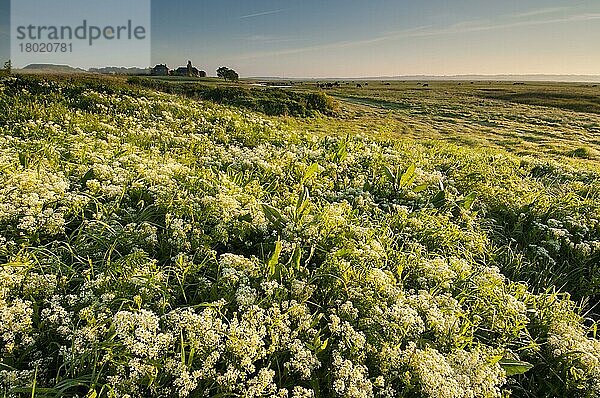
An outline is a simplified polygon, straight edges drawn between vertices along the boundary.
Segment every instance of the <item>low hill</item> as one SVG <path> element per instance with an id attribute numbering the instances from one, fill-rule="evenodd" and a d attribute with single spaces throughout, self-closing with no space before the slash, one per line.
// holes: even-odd
<path id="1" fill-rule="evenodd" d="M 68 65 L 46 64 L 29 64 L 21 69 L 21 71 L 35 73 L 73 74 L 80 73 L 85 73 L 86 71 L 80 68 L 74 68 Z M 17 73 L 20 70 L 16 70 Z"/>

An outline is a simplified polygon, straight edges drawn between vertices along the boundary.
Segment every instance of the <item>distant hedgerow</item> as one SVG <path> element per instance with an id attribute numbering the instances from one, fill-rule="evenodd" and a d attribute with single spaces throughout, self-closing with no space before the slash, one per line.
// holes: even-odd
<path id="1" fill-rule="evenodd" d="M 335 115 L 338 106 L 333 99 L 324 93 L 309 93 L 297 92 L 285 89 L 269 88 L 248 88 L 237 86 L 218 86 L 212 87 L 200 84 L 178 84 L 145 78 L 133 77 L 127 80 L 130 84 L 150 88 L 168 93 L 178 94 L 191 98 L 213 101 L 219 104 L 241 107 L 273 116 L 284 116 L 307 117 L 314 116 L 319 113 L 325 115 Z"/>

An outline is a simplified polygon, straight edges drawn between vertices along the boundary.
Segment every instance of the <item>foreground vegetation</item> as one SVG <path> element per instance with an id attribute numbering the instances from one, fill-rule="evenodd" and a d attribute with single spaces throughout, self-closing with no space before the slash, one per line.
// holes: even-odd
<path id="1" fill-rule="evenodd" d="M 0 82 L 0 336 L 0 389 L 5 396 L 83 396 L 404 397 L 446 397 L 557 396 L 594 397 L 600 395 L 600 344 L 593 319 L 585 319 L 567 292 L 582 300 L 598 294 L 600 276 L 596 269 L 600 244 L 598 169 L 584 158 L 570 164 L 549 157 L 518 155 L 490 146 L 477 148 L 440 141 L 416 140 L 386 131 L 372 132 L 373 120 L 359 118 L 363 108 L 354 108 L 341 119 L 274 119 L 252 113 L 101 80 L 44 80 L 8 77 Z M 388 115 L 391 124 L 404 123 Z"/>

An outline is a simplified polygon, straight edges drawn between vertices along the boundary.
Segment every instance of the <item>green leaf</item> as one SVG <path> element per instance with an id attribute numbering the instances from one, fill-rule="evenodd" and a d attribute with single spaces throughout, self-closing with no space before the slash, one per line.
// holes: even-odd
<path id="1" fill-rule="evenodd" d="M 395 184 L 396 178 L 395 174 L 389 167 L 385 166 L 384 168 L 384 172 L 389 181 L 393 184 Z"/>
<path id="2" fill-rule="evenodd" d="M 296 206 L 297 211 L 301 209 L 301 208 L 304 204 L 310 197 L 310 193 L 307 187 L 303 187 L 298 197 L 297 203 Z"/>
<path id="3" fill-rule="evenodd" d="M 324 316 L 324 314 L 323 313 L 319 313 L 314 316 L 312 321 L 310 325 L 310 328 L 313 328 L 317 326 Z"/>
<path id="4" fill-rule="evenodd" d="M 340 162 L 345 160 L 347 156 L 347 142 L 345 141 L 341 143 L 340 144 L 336 153 L 335 158 L 336 162 Z"/>
<path id="5" fill-rule="evenodd" d="M 294 251 L 292 257 L 291 261 L 293 268 L 297 271 L 301 270 L 300 269 L 301 260 L 302 256 L 302 250 L 300 246 L 297 246 Z"/>
<path id="6" fill-rule="evenodd" d="M 412 189 L 414 193 L 419 193 L 424 191 L 430 186 L 427 184 L 421 184 L 423 185 L 419 185 Z"/>
<path id="7" fill-rule="evenodd" d="M 268 262 L 269 277 L 272 278 L 276 276 L 278 268 L 279 262 L 279 258 L 281 253 L 282 247 L 281 241 L 279 240 L 278 240 L 275 245 L 275 249 Z"/>
<path id="8" fill-rule="evenodd" d="M 185 347 L 185 343 L 183 334 L 183 330 L 181 330 L 180 333 L 181 352 L 181 362 L 184 367 L 185 367 L 186 361 Z"/>
<path id="9" fill-rule="evenodd" d="M 400 179 L 399 186 L 400 188 L 406 187 L 413 183 L 416 177 L 415 170 L 416 172 L 416 166 L 415 164 L 411 164 L 401 177 Z"/>
<path id="10" fill-rule="evenodd" d="M 300 221 L 304 215 L 308 208 L 310 204 L 310 193 L 307 187 L 304 187 L 298 198 L 297 205 L 296 203 L 295 221 Z"/>
<path id="11" fill-rule="evenodd" d="M 238 221 L 244 221 L 250 223 L 254 220 L 253 219 L 252 214 L 248 213 L 246 214 L 241 215 L 238 217 Z"/>
<path id="12" fill-rule="evenodd" d="M 27 157 L 24 153 L 18 153 L 19 161 L 22 167 L 26 168 L 28 165 L 29 161 Z"/>
<path id="13" fill-rule="evenodd" d="M 435 207 L 440 208 L 446 203 L 446 196 L 445 191 L 441 190 L 442 191 L 439 191 L 432 197 L 431 202 Z"/>
<path id="14" fill-rule="evenodd" d="M 314 163 L 310 166 L 309 166 L 304 175 L 301 181 L 302 184 L 304 185 L 306 181 L 307 181 L 319 172 L 319 165 L 316 163 Z"/>
<path id="15" fill-rule="evenodd" d="M 97 396 L 97 391 L 96 393 L 95 389 L 91 389 L 86 395 L 85 398 L 96 398 Z"/>
<path id="16" fill-rule="evenodd" d="M 524 374 L 534 367 L 530 363 L 519 361 L 507 359 L 502 359 L 499 363 L 505 372 L 508 377 Z"/>
<path id="17" fill-rule="evenodd" d="M 327 348 L 328 344 L 328 339 L 326 339 L 321 345 L 319 348 L 320 351 L 324 351 Z"/>
<path id="18" fill-rule="evenodd" d="M 462 205 L 465 210 L 470 210 L 472 207 L 477 197 L 477 193 L 476 192 L 472 192 L 464 198 L 463 203 Z"/>
<path id="19" fill-rule="evenodd" d="M 283 227 L 284 221 L 280 211 L 276 208 L 267 204 L 262 204 L 261 206 L 266 218 L 269 221 L 276 226 L 280 228 Z"/>

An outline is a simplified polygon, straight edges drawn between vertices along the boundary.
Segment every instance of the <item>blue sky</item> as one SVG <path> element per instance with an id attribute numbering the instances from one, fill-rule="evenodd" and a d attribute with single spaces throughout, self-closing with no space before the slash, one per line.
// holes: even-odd
<path id="1" fill-rule="evenodd" d="M 303 0 L 224 0 L 216 1 L 181 0 L 177 1 L 152 1 L 153 63 L 165 62 L 170 66 L 183 65 L 189 59 L 212 74 L 219 65 L 228 65 L 244 76 L 318 77 L 349 77 L 421 74 L 449 75 L 454 74 L 518 74 L 537 73 L 560 74 L 600 74 L 600 0 L 419 0 Z M 0 60 L 8 59 L 8 0 L 0 0 Z"/>

